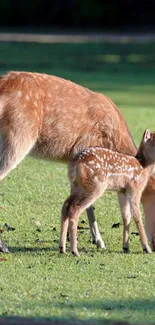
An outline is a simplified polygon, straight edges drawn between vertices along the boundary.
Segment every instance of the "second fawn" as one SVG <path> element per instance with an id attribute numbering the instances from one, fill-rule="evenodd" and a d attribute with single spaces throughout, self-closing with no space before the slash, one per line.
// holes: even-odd
<path id="1" fill-rule="evenodd" d="M 123 248 L 126 253 L 129 249 L 129 227 L 131 216 L 133 216 L 139 233 L 143 250 L 147 253 L 151 253 L 151 250 L 148 244 L 142 220 L 140 209 L 140 201 L 142 193 L 146 186 L 150 176 L 155 172 L 155 132 L 152 133 L 147 129 L 144 133 L 140 146 L 137 153 L 136 157 L 126 155 L 101 147 L 91 147 L 84 150 L 70 161 L 69 166 L 69 177 L 72 188 L 71 194 L 64 204 L 62 208 L 61 233 L 60 240 L 60 252 L 65 253 L 66 247 L 66 235 L 69 223 L 69 228 L 71 247 L 71 251 L 75 256 L 79 256 L 77 248 L 77 225 L 80 214 L 91 205 L 107 190 L 111 190 L 119 192 L 119 201 L 123 203 L 122 215 L 124 228 L 123 233 Z"/>

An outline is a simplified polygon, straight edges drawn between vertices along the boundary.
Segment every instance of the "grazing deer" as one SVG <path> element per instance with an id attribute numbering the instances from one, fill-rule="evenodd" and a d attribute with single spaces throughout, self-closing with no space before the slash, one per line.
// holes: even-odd
<path id="1" fill-rule="evenodd" d="M 148 244 L 143 224 L 139 206 L 142 193 L 147 184 L 149 178 L 155 171 L 155 132 L 152 133 L 147 129 L 144 134 L 136 157 L 126 155 L 101 147 L 91 147 L 84 150 L 75 157 L 69 162 L 69 178 L 72 185 L 72 193 L 65 202 L 62 209 L 62 225 L 60 241 L 60 252 L 64 253 L 66 244 L 66 233 L 68 222 L 69 220 L 69 227 L 71 246 L 71 251 L 75 256 L 79 256 L 77 248 L 77 225 L 80 214 L 91 205 L 107 190 L 113 190 L 123 194 L 125 199 L 124 209 L 122 211 L 122 215 L 124 227 L 123 236 L 123 248 L 127 253 L 129 250 L 129 227 L 131 215 L 133 215 L 140 237 L 141 243 L 144 251 L 151 254 L 151 250 Z"/>
<path id="2" fill-rule="evenodd" d="M 55 159 L 67 162 L 71 156 L 73 156 L 84 149 L 93 146 L 103 146 L 124 153 L 132 155 L 136 155 L 136 148 L 132 139 L 125 121 L 120 112 L 113 102 L 102 94 L 97 93 L 64 79 L 44 74 L 25 72 L 10 72 L 0 77 L 0 181 L 9 174 L 24 158 L 28 154 L 47 159 Z M 147 233 L 152 245 L 155 246 L 153 238 L 155 233 L 155 217 L 154 213 L 155 205 L 155 179 L 152 177 L 143 195 L 143 203 L 146 219 L 146 227 Z M 93 209 L 89 206 L 87 213 L 93 240 L 98 246 L 104 248 L 104 243 L 99 232 Z M 0 251 L 8 251 L 5 245 L 0 239 Z M 123 209 L 124 207 L 124 199 L 118 198 Z"/>

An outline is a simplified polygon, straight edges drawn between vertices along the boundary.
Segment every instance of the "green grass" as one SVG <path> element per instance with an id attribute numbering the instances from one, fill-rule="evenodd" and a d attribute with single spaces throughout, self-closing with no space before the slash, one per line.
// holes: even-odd
<path id="1" fill-rule="evenodd" d="M 130 234 L 130 245 L 131 253 L 127 255 L 122 254 L 122 224 L 117 199 L 114 193 L 105 194 L 95 205 L 98 224 L 107 247 L 106 251 L 97 250 L 91 243 L 87 220 L 85 214 L 80 217 L 78 236 L 78 246 L 81 256 L 77 259 L 72 257 L 68 244 L 66 257 L 58 253 L 58 244 L 60 228 L 60 214 L 61 206 L 69 192 L 66 166 L 41 160 L 34 160 L 28 157 L 20 166 L 1 182 L 0 193 L 0 225 L 4 229 L 3 237 L 8 244 L 11 254 L 0 255 L 7 260 L 0 261 L 1 273 L 0 289 L 1 293 L 0 304 L 0 315 L 7 317 L 12 316 L 39 317 L 58 320 L 63 319 L 71 320 L 76 319 L 97 324 L 114 320 L 124 320 L 132 323 L 154 323 L 155 319 L 155 278 L 154 255 L 149 256 L 143 255 L 138 236 Z M 127 122 L 137 145 L 144 130 L 147 126 L 154 131 L 155 125 L 155 44 L 112 44 L 108 43 L 88 44 L 55 44 L 51 45 L 0 43 L 0 73 L 10 70 L 24 70 L 41 71 L 65 77 L 111 97 L 120 108 Z M 14 227 L 14 231 L 7 232 L 4 226 L 5 222 Z M 120 222 L 120 228 L 112 228 L 113 223 Z M 135 226 L 132 221 L 131 232 L 136 231 Z M 38 220 L 41 226 L 35 225 Z"/>

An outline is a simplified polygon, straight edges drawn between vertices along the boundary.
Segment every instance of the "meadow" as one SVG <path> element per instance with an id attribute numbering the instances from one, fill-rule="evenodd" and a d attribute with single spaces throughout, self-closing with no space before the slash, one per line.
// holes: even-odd
<path id="1" fill-rule="evenodd" d="M 0 282 L 0 317 L 19 317 L 54 320 L 81 321 L 85 324 L 101 324 L 113 321 L 125 321 L 131 323 L 151 324 L 155 322 L 155 254 L 143 255 L 136 228 L 132 220 L 130 236 L 130 254 L 126 255 L 122 253 L 122 222 L 116 195 L 112 193 L 107 193 L 95 203 L 95 210 L 99 226 L 107 248 L 106 251 L 99 250 L 92 244 L 86 214 L 82 215 L 79 222 L 78 237 L 78 246 L 81 258 L 73 258 L 70 252 L 68 243 L 66 256 L 59 254 L 58 247 L 61 205 L 69 193 L 69 185 L 67 177 L 67 169 L 65 165 L 43 160 L 37 160 L 27 157 L 8 177 L 1 182 L 0 191 L 0 227 L 3 231 L 3 239 L 8 243 L 10 254 L 0 254 L 1 277 Z M 71 44 L 4 43 L 0 42 L 0 74 L 10 70 L 22 70 L 44 72 L 64 77 L 108 96 L 117 104 L 126 120 L 136 145 L 138 145 L 145 128 L 155 129 L 155 43 L 93 43 Z M 5 224 L 15 228 L 9 231 Z M 111 227 L 116 223 L 119 227 Z"/>

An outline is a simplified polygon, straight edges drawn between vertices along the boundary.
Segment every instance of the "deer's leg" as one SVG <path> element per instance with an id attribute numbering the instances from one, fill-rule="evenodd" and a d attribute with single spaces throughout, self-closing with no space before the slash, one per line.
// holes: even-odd
<path id="1" fill-rule="evenodd" d="M 148 193 L 146 189 L 144 193 L 143 192 L 142 201 L 143 207 L 145 215 L 145 227 L 147 236 L 150 242 L 151 247 L 154 252 L 155 250 L 155 212 L 154 214 L 155 208 L 155 190 L 154 192 L 152 187 Z M 153 180 L 154 174 L 153 177 L 150 179 L 155 181 L 155 177 Z M 152 189 L 152 193 L 151 191 Z"/>
<path id="2" fill-rule="evenodd" d="M 98 248 L 106 249 L 104 242 L 102 239 L 102 238 L 99 231 L 97 223 L 94 212 L 93 206 L 90 206 L 90 207 L 86 209 L 87 217 L 88 217 L 89 225 L 92 237 L 93 244 L 96 244 Z"/>
<path id="3" fill-rule="evenodd" d="M 13 129 L 10 125 L 10 130 L 7 129 L 7 133 L 6 135 L 3 129 L 4 134 L 0 135 L 0 180 L 1 180 L 7 176 L 21 161 L 29 152 L 32 148 L 37 138 L 37 132 L 34 131 L 36 130 L 26 129 L 26 125 L 28 128 L 28 120 L 24 128 L 21 124 L 18 131 L 17 129 L 16 131 L 15 124 Z M 5 252 L 9 251 L 8 250 L 7 246 L 3 243 L 1 236 L 0 238 L 0 251 Z M 1 122 L 3 126 L 3 119 Z M 19 123 L 16 123 L 16 127 L 17 125 Z M 32 124 L 32 120 L 31 118 L 31 122 Z"/>
<path id="4" fill-rule="evenodd" d="M 137 193 L 135 193 L 131 196 L 129 196 L 131 211 L 131 212 L 133 216 L 139 233 L 142 247 L 143 248 L 143 252 L 147 253 L 151 253 L 151 249 L 148 244 L 146 235 L 142 220 L 142 218 L 140 210 L 140 198 L 141 197 L 137 198 Z"/>
<path id="5" fill-rule="evenodd" d="M 123 249 L 125 253 L 128 253 L 129 251 L 129 229 L 131 217 L 130 204 L 127 197 L 124 193 L 118 193 L 118 197 L 121 211 L 123 222 Z"/>

